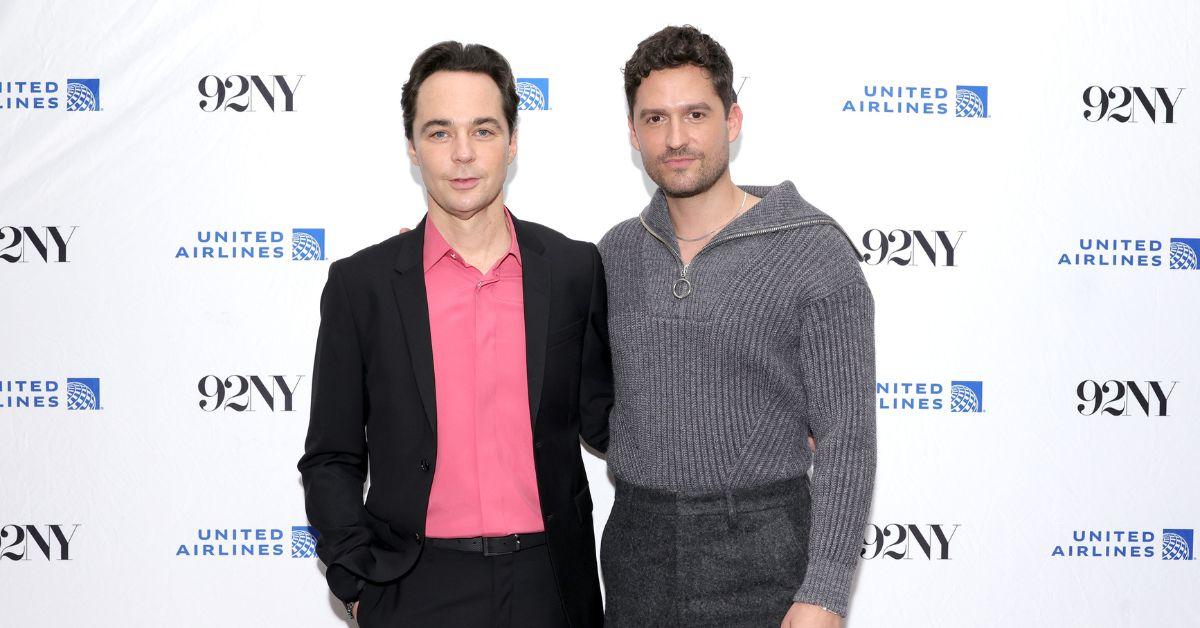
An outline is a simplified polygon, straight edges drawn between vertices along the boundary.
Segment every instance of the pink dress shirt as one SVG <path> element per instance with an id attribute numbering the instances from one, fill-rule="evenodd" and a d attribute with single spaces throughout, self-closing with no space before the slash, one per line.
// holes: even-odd
<path id="1" fill-rule="evenodd" d="M 511 216 L 504 208 L 511 246 L 497 264 L 485 273 L 466 263 L 442 236 L 430 218 L 426 217 L 423 258 L 433 354 L 437 423 L 437 456 L 426 521 L 426 536 L 437 538 L 454 538 L 539 532 L 544 530 L 533 458 L 532 431 L 528 393 L 521 257 Z"/>

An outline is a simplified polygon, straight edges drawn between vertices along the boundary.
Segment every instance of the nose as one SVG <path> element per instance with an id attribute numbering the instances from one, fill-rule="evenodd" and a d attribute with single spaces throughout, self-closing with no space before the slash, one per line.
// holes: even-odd
<path id="1" fill-rule="evenodd" d="M 456 163 L 464 164 L 471 163 L 475 158 L 474 148 L 467 134 L 458 134 L 455 138 L 453 148 L 453 158 Z"/>
<path id="2" fill-rule="evenodd" d="M 687 140 L 685 136 L 683 125 L 681 122 L 675 119 L 671 119 L 668 123 L 667 135 L 666 140 L 669 148 L 673 150 L 681 148 L 687 144 Z"/>

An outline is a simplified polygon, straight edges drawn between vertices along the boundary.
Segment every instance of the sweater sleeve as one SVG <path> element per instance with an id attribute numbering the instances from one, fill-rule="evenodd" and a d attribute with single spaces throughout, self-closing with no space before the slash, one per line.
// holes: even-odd
<path id="1" fill-rule="evenodd" d="M 874 300 L 861 274 L 847 284 L 803 306 L 801 330 L 801 376 L 807 400 L 807 418 L 817 445 L 811 484 L 812 507 L 806 576 L 793 601 L 818 605 L 845 617 L 847 611 L 852 580 L 856 569 L 872 495 L 876 462 Z"/>

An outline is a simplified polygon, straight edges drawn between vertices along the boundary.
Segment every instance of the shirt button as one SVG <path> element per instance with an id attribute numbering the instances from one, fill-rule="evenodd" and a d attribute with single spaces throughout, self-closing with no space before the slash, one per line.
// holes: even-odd
<path id="1" fill-rule="evenodd" d="M 426 459 L 421 459 L 419 466 L 420 470 L 424 472 L 428 472 L 430 468 L 429 464 Z"/>

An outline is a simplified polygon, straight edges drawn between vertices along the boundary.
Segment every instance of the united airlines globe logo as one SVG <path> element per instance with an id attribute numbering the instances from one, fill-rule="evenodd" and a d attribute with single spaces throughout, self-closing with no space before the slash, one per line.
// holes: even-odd
<path id="1" fill-rule="evenodd" d="M 956 89 L 955 117 L 987 118 L 987 86 L 967 86 L 959 85 Z"/>
<path id="2" fill-rule="evenodd" d="M 67 410 L 100 410 L 99 389 L 99 378 L 69 378 L 67 385 Z"/>
<path id="3" fill-rule="evenodd" d="M 1170 244 L 1170 258 L 1169 265 L 1170 269 L 1183 270 L 1195 270 L 1200 268 L 1200 263 L 1198 263 L 1198 254 L 1197 250 L 1200 249 L 1200 239 L 1172 238 Z"/>
<path id="4" fill-rule="evenodd" d="M 67 79 L 67 111 L 100 111 L 99 94 L 99 79 Z"/>
<path id="5" fill-rule="evenodd" d="M 294 229 L 292 237 L 292 259 L 298 261 L 324 260 L 324 229 Z"/>
<path id="6" fill-rule="evenodd" d="M 549 110 L 549 90 L 547 78 L 518 78 L 515 87 L 519 99 L 518 110 Z"/>
<path id="7" fill-rule="evenodd" d="M 316 556 L 316 541 L 317 533 L 314 528 L 306 526 L 292 526 L 292 539 L 291 556 L 294 558 L 310 558 Z"/>
<path id="8" fill-rule="evenodd" d="M 982 382 L 953 381 L 951 387 L 951 412 L 982 412 Z"/>
<path id="9" fill-rule="evenodd" d="M 1194 529 L 1163 529 L 1162 560 L 1193 560 L 1193 543 Z"/>

